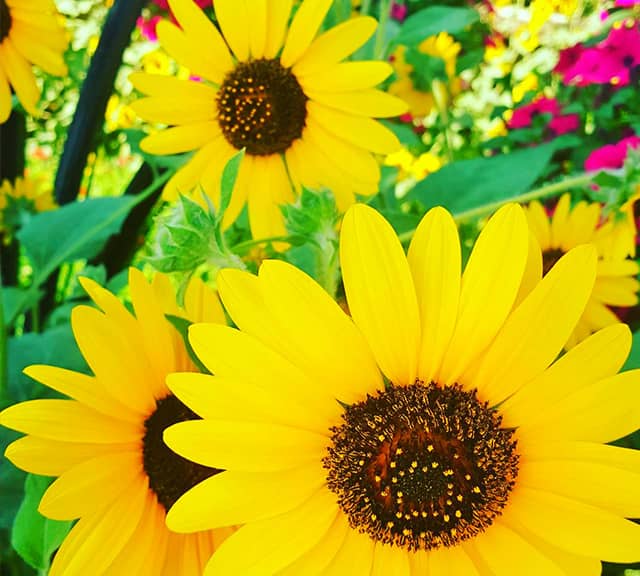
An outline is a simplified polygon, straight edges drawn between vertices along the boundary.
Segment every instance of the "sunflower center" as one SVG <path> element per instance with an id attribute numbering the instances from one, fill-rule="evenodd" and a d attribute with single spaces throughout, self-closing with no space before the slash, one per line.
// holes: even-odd
<path id="1" fill-rule="evenodd" d="M 332 443 L 324 460 L 329 488 L 338 495 L 338 502 L 353 528 L 368 534 L 374 540 L 412 550 L 423 550 L 455 545 L 478 534 L 491 525 L 506 503 L 518 472 L 518 458 L 513 430 L 501 428 L 501 417 L 479 401 L 475 391 L 466 391 L 458 386 L 443 387 L 417 382 L 405 387 L 393 386 L 362 402 L 349 406 L 343 415 L 344 423 L 333 428 Z"/>
<path id="2" fill-rule="evenodd" d="M 12 19 L 10 11 L 6 3 L 6 0 L 0 0 L 0 43 L 8 36 L 11 29 Z"/>
<path id="3" fill-rule="evenodd" d="M 546 275 L 557 262 L 564 254 L 564 251 L 558 248 L 554 248 L 543 251 L 543 275 Z"/>
<path id="4" fill-rule="evenodd" d="M 191 488 L 202 481 L 220 472 L 221 470 L 200 465 L 187 460 L 176 454 L 167 447 L 163 440 L 163 433 L 165 429 L 174 424 L 185 421 L 199 419 L 199 417 L 174 396 L 170 395 L 157 402 L 156 410 L 145 421 L 145 434 L 143 440 L 143 461 L 144 469 L 149 479 L 149 486 L 157 496 L 158 500 L 164 507 L 168 511 L 178 498 Z"/>
<path id="5" fill-rule="evenodd" d="M 226 140 L 237 149 L 246 148 L 247 153 L 253 155 L 270 155 L 286 151 L 295 140 L 301 137 L 306 118 L 306 104 L 307 98 L 296 78 L 289 69 L 283 67 L 278 59 L 261 59 L 241 63 L 225 77 L 217 96 L 218 121 Z"/>

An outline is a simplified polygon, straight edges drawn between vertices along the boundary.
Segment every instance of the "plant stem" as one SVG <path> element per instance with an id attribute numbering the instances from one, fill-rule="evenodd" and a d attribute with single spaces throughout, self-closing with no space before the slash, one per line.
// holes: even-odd
<path id="1" fill-rule="evenodd" d="M 0 275 L 0 409 L 8 399 L 8 355 L 7 351 L 8 341 L 8 326 L 5 322 L 3 294 L 2 278 Z"/>
<path id="2" fill-rule="evenodd" d="M 376 60 L 384 59 L 385 55 L 384 53 L 386 48 L 385 43 L 386 27 L 390 16 L 391 4 L 391 0 L 380 0 L 379 9 L 378 27 L 376 33 L 373 54 L 373 59 Z"/>
<path id="3" fill-rule="evenodd" d="M 524 203 L 554 195 L 569 189 L 584 186 L 590 183 L 597 174 L 583 173 L 576 176 L 569 177 L 554 183 L 549 184 L 525 193 L 512 197 L 453 214 L 454 220 L 458 223 L 466 221 L 470 219 L 482 217 L 493 212 L 503 205 L 508 202 Z M 415 233 L 414 229 L 399 235 L 399 238 L 403 243 L 409 241 Z"/>

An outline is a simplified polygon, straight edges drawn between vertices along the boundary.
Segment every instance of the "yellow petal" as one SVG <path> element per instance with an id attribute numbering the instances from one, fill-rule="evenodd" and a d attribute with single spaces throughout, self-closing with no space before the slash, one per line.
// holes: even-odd
<path id="1" fill-rule="evenodd" d="M 247 7 L 246 0 L 220 0 L 215 2 L 214 9 L 223 35 L 229 46 L 239 61 L 245 61 L 249 59 L 249 29 L 248 24 L 250 17 Z"/>
<path id="2" fill-rule="evenodd" d="M 394 546 L 383 544 L 379 542 L 375 544 L 375 546 L 370 576 L 410 576 L 409 554 L 412 554 L 405 549 Z"/>
<path id="3" fill-rule="evenodd" d="M 556 357 L 569 337 L 582 313 L 591 292 L 595 278 L 597 254 L 592 245 L 585 245 L 574 249 L 565 255 L 542 280 L 508 318 L 488 350 L 482 357 L 477 370 L 470 380 L 482 396 L 495 405 L 517 391 L 520 387 L 541 374 Z"/>
<path id="4" fill-rule="evenodd" d="M 250 16 L 247 21 L 249 32 L 249 48 L 252 59 L 259 59 L 264 58 L 267 36 L 268 14 L 267 16 L 269 0 L 246 0 L 247 12 Z"/>
<path id="5" fill-rule="evenodd" d="M 564 194 L 559 200 L 554 210 L 551 225 L 551 246 L 555 248 L 562 246 L 566 235 L 567 226 L 570 210 L 570 194 Z"/>
<path id="6" fill-rule="evenodd" d="M 524 299 L 537 285 L 540 281 L 543 275 L 543 262 L 541 249 L 535 236 L 530 228 L 529 233 L 529 247 L 527 260 L 521 283 L 514 305 L 514 307 L 519 305 Z"/>
<path id="7" fill-rule="evenodd" d="M 439 379 L 441 383 L 451 383 L 457 380 L 467 368 L 471 362 L 480 356 L 499 330 L 510 312 L 520 285 L 528 253 L 528 231 L 522 209 L 513 203 L 502 208 L 490 219 L 477 240 L 463 275 L 457 324 L 444 359 Z"/>
<path id="8" fill-rule="evenodd" d="M 167 383 L 173 393 L 184 403 L 202 418 L 225 420 L 236 410 L 238 406 L 242 406 L 242 417 L 244 421 L 273 423 L 315 432 L 319 434 L 330 435 L 329 429 L 333 422 L 325 419 L 323 413 L 318 411 L 315 405 L 311 405 L 295 400 L 287 389 L 278 382 L 263 382 L 261 386 L 251 382 L 234 380 L 227 377 L 213 376 L 196 373 L 175 373 L 167 376 Z"/>
<path id="9" fill-rule="evenodd" d="M 348 92 L 372 88 L 379 84 L 391 75 L 393 71 L 391 65 L 385 62 L 373 61 L 359 61 L 340 63 L 299 79 L 304 92 Z"/>
<path id="10" fill-rule="evenodd" d="M 5 457 L 20 469 L 36 474 L 46 476 L 59 476 L 71 468 L 87 460 L 105 454 L 135 450 L 139 443 L 119 444 L 105 444 L 74 442 L 67 442 L 44 439 L 34 436 L 25 436 L 13 442 L 6 448 Z"/>
<path id="11" fill-rule="evenodd" d="M 188 319 L 192 322 L 211 322 L 226 323 L 226 318 L 220 301 L 217 292 L 200 278 L 194 275 L 186 288 L 184 299 L 184 308 Z"/>
<path id="12" fill-rule="evenodd" d="M 512 576 L 515 565 L 519 574 L 523 576 L 565 576 L 563 571 L 552 561 L 515 532 L 497 520 L 487 529 L 472 540 L 472 544 L 489 567 L 495 576 Z"/>
<path id="13" fill-rule="evenodd" d="M 45 44 L 40 42 L 37 34 L 31 33 L 26 29 L 16 25 L 11 37 L 17 51 L 28 61 L 43 69 L 47 73 L 58 76 L 66 75 L 67 69 L 62 53 L 49 47 Z"/>
<path id="14" fill-rule="evenodd" d="M 159 131 L 145 138 L 140 145 L 143 150 L 150 154 L 164 155 L 181 153 L 190 151 L 200 148 L 212 140 L 221 133 L 217 121 L 211 121 L 202 123 L 175 127 Z"/>
<path id="15" fill-rule="evenodd" d="M 382 371 L 396 385 L 412 384 L 416 376 L 420 330 L 418 305 L 410 269 L 398 238 L 389 223 L 379 213 L 364 205 L 355 205 L 345 214 L 341 235 L 340 252 L 345 290 L 352 317 L 369 344 Z"/>
<path id="16" fill-rule="evenodd" d="M 400 99 L 385 92 L 373 89 L 368 89 L 349 92 L 324 92 L 307 90 L 307 96 L 316 101 L 326 106 L 348 113 L 356 115 L 367 116 L 375 118 L 382 118 L 398 116 L 407 112 L 408 108 L 406 104 Z"/>
<path id="17" fill-rule="evenodd" d="M 638 302 L 638 291 L 640 284 L 636 278 L 627 277 L 609 278 L 599 277 L 596 282 L 593 291 L 593 298 L 598 300 L 611 306 L 628 307 L 635 306 Z"/>
<path id="18" fill-rule="evenodd" d="M 372 567 L 375 547 L 375 541 L 366 534 L 361 533 L 350 527 L 347 531 L 344 541 L 331 563 L 327 567 L 323 573 L 323 576 L 343 576 L 348 574 L 350 576 L 370 576 Z"/>
<path id="19" fill-rule="evenodd" d="M 101 508 L 115 501 L 124 490 L 131 487 L 137 477 L 142 475 L 142 458 L 140 450 L 129 452 L 120 452 L 104 455 L 89 459 L 68 470 L 50 485 L 43 496 L 38 509 L 44 516 L 57 520 L 71 520 L 100 511 Z M 100 494 L 100 498 L 95 498 L 96 494 Z"/>
<path id="20" fill-rule="evenodd" d="M 372 119 L 348 114 L 324 106 L 310 100 L 307 104 L 307 111 L 310 117 L 319 125 L 324 127 L 335 136 L 353 145 L 378 154 L 388 154 L 397 150 L 400 146 L 398 139 L 391 131 L 380 123 Z"/>
<path id="21" fill-rule="evenodd" d="M 455 223 L 449 213 L 441 207 L 431 209 L 417 227 L 408 252 L 408 261 L 410 265 L 420 310 L 422 333 L 418 372 L 418 378 L 426 382 L 433 380 L 436 376 L 456 323 L 460 292 L 461 274 L 461 254 L 459 238 Z"/>
<path id="22" fill-rule="evenodd" d="M 541 416 L 521 427 L 521 433 L 528 437 L 547 438 L 596 442 L 611 442 L 635 431 L 640 427 L 640 370 L 632 370 L 597 382 L 548 406 Z"/>
<path id="23" fill-rule="evenodd" d="M 384 386 L 371 351 L 357 328 L 337 304 L 315 281 L 295 267 L 281 261 L 270 260 L 263 262 L 260 269 L 259 280 L 266 305 L 278 322 L 278 328 L 298 354 L 288 357 L 340 401 L 350 403 L 363 400 L 367 395 Z M 295 345 L 304 341 L 304 346 Z"/>
<path id="24" fill-rule="evenodd" d="M 0 65 L 0 124 L 4 123 L 8 119 L 11 112 L 12 105 L 11 90 L 2 65 Z"/>
<path id="25" fill-rule="evenodd" d="M 341 547 L 347 534 L 351 529 L 347 522 L 346 517 L 342 514 L 338 514 L 332 525 L 321 540 L 311 549 L 282 571 L 278 572 L 278 576 L 299 576 L 301 573 L 309 576 L 320 576 L 325 574 L 324 570 L 334 558 Z"/>
<path id="26" fill-rule="evenodd" d="M 460 575 L 471 576 L 481 576 L 479 572 L 471 559 L 466 553 L 462 547 L 455 547 L 447 548 L 442 547 L 431 550 L 427 553 L 429 574 L 435 576 L 456 576 Z"/>
<path id="27" fill-rule="evenodd" d="M 530 230 L 535 236 L 542 249 L 548 249 L 551 245 L 551 231 L 549 219 L 544 207 L 537 201 L 533 201 L 525 208 Z"/>
<path id="28" fill-rule="evenodd" d="M 316 545 L 325 535 L 332 525 L 338 513 L 335 495 L 323 489 L 295 510 L 272 519 L 247 524 L 226 540 L 213 556 L 206 568 L 204 576 L 213 576 L 221 574 L 242 574 L 248 576 L 256 576 L 276 573 L 290 564 Z"/>
<path id="29" fill-rule="evenodd" d="M 157 380 L 147 371 L 150 367 L 145 357 L 141 358 L 140 350 L 131 349 L 131 342 L 125 332 L 109 318 L 97 310 L 86 306 L 78 306 L 72 310 L 71 318 L 72 326 L 77 343 L 84 357 L 101 385 L 110 395 L 126 405 L 132 411 L 140 415 L 148 415 L 155 407 L 153 391 L 158 387 Z"/>
<path id="30" fill-rule="evenodd" d="M 288 512 L 300 506 L 317 492 L 325 482 L 323 466 L 319 462 L 311 465 L 282 472 L 262 472 L 258 475 L 254 472 L 225 471 L 209 478 L 197 485 L 180 497 L 167 514 L 167 525 L 170 530 L 181 533 L 188 533 L 220 527 L 250 523 L 271 518 Z"/>
<path id="31" fill-rule="evenodd" d="M 514 519 L 543 540 L 561 549 L 574 554 L 614 562 L 632 562 L 640 560 L 640 551 L 637 544 L 640 538 L 640 526 L 618 516 L 591 506 L 557 495 L 521 487 L 511 497 L 512 502 L 509 508 L 509 517 Z"/>
<path id="32" fill-rule="evenodd" d="M 180 194 L 185 195 L 189 195 L 200 182 L 205 172 L 211 169 L 216 153 L 220 146 L 220 142 L 224 142 L 224 138 L 221 134 L 220 137 L 204 146 L 184 165 L 177 171 L 167 183 L 163 192 L 164 198 L 170 201 L 177 200 Z M 207 187 L 205 191 L 208 195 L 211 195 Z"/>
<path id="33" fill-rule="evenodd" d="M 302 56 L 309 47 L 325 17 L 332 3 L 332 0 L 304 0 L 298 9 L 290 26 L 281 57 L 281 63 L 286 68 L 292 67 Z"/>
<path id="34" fill-rule="evenodd" d="M 131 107 L 140 117 L 149 122 L 173 125 L 204 123 L 215 120 L 216 114 L 216 109 L 213 101 L 187 96 L 181 99 L 181 106 L 176 106 L 176 96 L 153 97 L 143 98 L 132 103 Z M 171 90 L 171 85 L 167 85 L 167 89 Z"/>
<path id="35" fill-rule="evenodd" d="M 341 61 L 363 45 L 373 34 L 377 26 L 376 20 L 368 16 L 353 18 L 341 23 L 318 36 L 309 47 L 302 57 L 295 65 L 293 69 L 295 76 L 301 77 L 321 71 Z"/>
<path id="36" fill-rule="evenodd" d="M 90 515 L 81 519 L 73 528 L 56 554 L 49 575 L 54 576 L 83 576 L 87 574 L 99 574 L 104 572 L 127 544 L 139 523 L 145 507 L 148 488 L 141 480 L 137 485 L 128 490 L 108 506 L 99 514 Z"/>
<path id="37" fill-rule="evenodd" d="M 283 44 L 293 0 L 267 0 L 267 14 L 266 37 L 264 55 L 266 59 L 274 58 L 279 51 Z"/>
<path id="38" fill-rule="evenodd" d="M 585 387 L 592 385 L 599 380 L 616 374 L 628 356 L 631 345 L 631 333 L 626 325 L 618 324 L 596 333 L 573 348 L 539 376 L 502 404 L 500 408 L 504 424 L 509 427 L 522 426 L 531 421 L 535 421 L 538 415 L 545 412 L 548 407 Z"/>
<path id="39" fill-rule="evenodd" d="M 320 463 L 328 441 L 326 437 L 312 432 L 268 423 L 254 422 L 209 420 L 193 420 L 179 423 L 167 428 L 164 433 L 164 440 L 169 447 L 183 457 L 203 465 L 220 469 L 239 471 L 258 472 L 280 471 L 290 469 L 314 462 Z M 241 419 L 241 413 L 236 416 Z"/>
<path id="40" fill-rule="evenodd" d="M 52 366 L 42 365 L 33 365 L 25 368 L 24 373 L 28 376 L 52 389 L 72 398 L 91 408 L 108 416 L 116 415 L 120 419 L 131 421 L 135 423 L 139 422 L 140 418 L 138 414 L 106 392 L 95 378 L 84 374 Z"/>
<path id="41" fill-rule="evenodd" d="M 27 401 L 11 406 L 0 413 L 0 424 L 11 429 L 28 434 L 33 434 L 42 438 L 67 442 L 77 442 L 81 443 L 94 442 L 103 444 L 134 442 L 140 439 L 142 435 L 142 427 L 108 417 L 82 405 L 76 401 L 52 399 Z"/>
<path id="42" fill-rule="evenodd" d="M 34 74 L 30 65 L 16 49 L 13 44 L 10 37 L 6 37 L 0 45 L 0 58 L 3 62 L 3 69 L 19 100 L 29 114 L 36 116 L 38 115 L 37 104 L 40 98 L 40 92 Z"/>
<path id="43" fill-rule="evenodd" d="M 590 462 L 551 460 L 524 462 L 520 465 L 518 480 L 518 484 L 534 489 L 556 494 L 595 506 L 624 517 L 636 518 L 640 516 L 640 467 L 635 471 L 622 470 L 619 467 Z"/>
<path id="44" fill-rule="evenodd" d="M 191 73 L 221 85 L 224 77 L 225 61 L 230 60 L 230 56 L 227 49 L 227 56 L 216 61 L 216 52 L 212 50 L 202 50 L 202 46 L 196 39 L 191 37 L 176 25 L 167 20 L 163 20 L 158 23 L 156 31 L 160 45 L 177 61 L 188 69 Z"/>
<path id="45" fill-rule="evenodd" d="M 233 62 L 223 39 L 214 25 L 199 7 L 193 2 L 189 0 L 170 0 L 169 3 L 172 13 L 179 23 L 190 43 L 208 47 L 200 51 L 207 60 L 208 67 L 215 69 L 217 78 L 209 78 L 218 82 L 226 72 L 232 68 Z"/>

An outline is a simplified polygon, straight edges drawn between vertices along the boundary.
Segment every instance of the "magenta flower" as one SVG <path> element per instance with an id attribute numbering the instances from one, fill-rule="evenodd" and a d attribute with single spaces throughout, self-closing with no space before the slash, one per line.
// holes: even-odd
<path id="1" fill-rule="evenodd" d="M 534 117 L 540 114 L 548 113 L 554 116 L 560 113 L 560 106 L 556 100 L 552 98 L 546 98 L 542 97 L 528 104 L 519 107 L 514 110 L 512 116 L 507 124 L 509 129 L 514 129 L 525 128 L 531 126 Z"/>
<path id="2" fill-rule="evenodd" d="M 580 116 L 577 114 L 569 114 L 565 115 L 559 115 L 551 119 L 547 127 L 553 135 L 557 136 L 578 130 L 580 126 Z"/>
<path id="3" fill-rule="evenodd" d="M 407 16 L 408 10 L 407 5 L 394 1 L 391 6 L 391 10 L 390 12 L 391 18 L 400 22 L 403 22 Z"/>
<path id="4" fill-rule="evenodd" d="M 604 169 L 614 169 L 621 168 L 624 164 L 629 148 L 635 149 L 640 147 L 640 136 L 635 135 L 624 138 L 616 143 L 603 146 L 592 151 L 585 161 L 584 168 L 588 171 L 596 171 Z"/>
<path id="5" fill-rule="evenodd" d="M 629 8 L 640 4 L 640 0 L 616 0 L 615 2 L 615 6 L 618 7 L 622 7 Z"/>
<path id="6" fill-rule="evenodd" d="M 158 22 L 162 20 L 162 17 L 158 15 L 147 18 L 141 16 L 138 18 L 136 23 L 138 28 L 143 36 L 147 39 L 154 42 L 157 41 L 157 36 L 156 29 Z"/>

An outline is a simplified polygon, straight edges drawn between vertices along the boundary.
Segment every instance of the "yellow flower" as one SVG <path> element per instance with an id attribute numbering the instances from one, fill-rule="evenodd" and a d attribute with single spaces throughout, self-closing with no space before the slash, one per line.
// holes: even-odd
<path id="1" fill-rule="evenodd" d="M 331 187 L 342 210 L 354 202 L 355 194 L 376 194 L 380 175 L 379 166 L 372 153 L 388 154 L 400 146 L 394 134 L 372 118 L 395 116 L 406 111 L 403 102 L 373 87 L 390 75 L 392 67 L 384 62 L 342 62 L 371 36 L 377 24 L 371 17 L 353 18 L 315 37 L 331 5 L 331 0 L 304 0 L 289 25 L 291 0 L 249 0 L 239 5 L 235 0 L 216 0 L 214 7 L 222 35 L 204 13 L 189 0 L 170 0 L 169 4 L 181 27 L 162 21 L 158 26 L 158 39 L 167 52 L 204 81 L 184 80 L 139 74 L 130 77 L 137 89 L 149 96 L 132 105 L 142 119 L 176 126 L 147 137 L 140 145 L 149 154 L 171 154 L 197 150 L 193 158 L 172 177 L 164 191 L 168 198 L 194 190 L 199 184 L 217 205 L 219 198 L 219 179 L 226 161 L 241 148 L 246 151 L 224 223 L 228 225 L 236 219 L 246 202 L 252 231 L 255 237 L 277 236 L 286 233 L 279 205 L 294 200 L 294 187 Z"/>
<path id="2" fill-rule="evenodd" d="M 186 316 L 195 321 L 224 322 L 224 315 L 216 295 L 198 280 L 186 291 L 185 309 L 177 308 L 168 278 L 158 275 L 151 286 L 137 269 L 130 270 L 129 284 L 135 316 L 113 295 L 88 279 L 80 280 L 100 310 L 87 306 L 77 306 L 72 313 L 72 325 L 77 342 L 94 375 L 90 376 L 52 366 L 38 365 L 26 369 L 28 376 L 73 399 L 33 400 L 12 406 L 0 413 L 0 424 L 29 435 L 8 446 L 5 456 L 20 468 L 36 474 L 58 477 L 43 496 L 39 509 L 46 517 L 63 520 L 79 519 L 54 557 L 50 576 L 78 574 L 105 575 L 133 574 L 199 576 L 207 558 L 233 529 L 208 530 L 187 536 L 170 533 L 165 526 L 166 511 L 179 496 L 202 480 L 217 474 L 218 470 L 188 462 L 171 452 L 161 439 L 167 425 L 197 417 L 165 387 L 165 375 L 177 370 L 195 371 L 180 335 L 165 318 L 165 312 Z"/>
<path id="3" fill-rule="evenodd" d="M 105 130 L 108 132 L 112 132 L 119 129 L 125 129 L 131 127 L 135 121 L 136 117 L 135 113 L 129 105 L 122 103 L 122 102 L 118 95 L 113 94 L 108 101 L 105 113 Z"/>
<path id="4" fill-rule="evenodd" d="M 594 289 L 581 317 L 567 343 L 568 349 L 599 329 L 620 321 L 610 307 L 634 307 L 638 302 L 637 294 L 640 284 L 636 278 L 640 268 L 636 262 L 627 258 L 635 253 L 635 228 L 632 215 L 629 223 L 629 212 L 620 219 L 614 215 L 602 224 L 602 209 L 599 204 L 580 201 L 571 209 L 569 195 L 565 194 L 559 200 L 552 217 L 548 216 L 543 206 L 538 202 L 531 202 L 526 211 L 530 227 L 542 251 L 541 273 L 546 273 L 561 256 L 580 244 L 593 243 L 598 250 L 598 266 Z"/>
<path id="5" fill-rule="evenodd" d="M 33 115 L 38 115 L 37 106 L 40 96 L 40 90 L 31 67 L 33 63 L 51 75 L 63 76 L 68 72 L 62 56 L 67 47 L 67 38 L 64 29 L 59 25 L 57 9 L 53 0 L 0 0 L 0 124 L 7 120 L 11 111 L 11 87 L 27 112 Z"/>
<path id="6" fill-rule="evenodd" d="M 419 157 L 415 157 L 405 148 L 401 148 L 400 150 L 387 156 L 384 161 L 385 166 L 396 166 L 400 168 L 399 174 L 399 178 L 403 178 L 409 176 L 417 180 L 425 178 L 428 174 L 439 170 L 442 166 L 442 161 L 434 154 L 430 152 L 422 153 Z"/>
<path id="7" fill-rule="evenodd" d="M 516 84 L 512 87 L 512 99 L 514 104 L 520 102 L 525 97 L 528 92 L 533 91 L 537 89 L 539 84 L 538 78 L 536 74 L 531 72 L 528 74 Z"/>
<path id="8" fill-rule="evenodd" d="M 624 324 L 606 328 L 556 360 L 588 300 L 596 273 L 596 253 L 591 245 L 572 249 L 530 293 L 517 301 L 528 252 L 529 234 L 523 210 L 515 204 L 504 207 L 485 225 L 461 277 L 461 250 L 455 223 L 443 208 L 432 209 L 419 225 L 406 257 L 392 227 L 374 209 L 358 204 L 345 213 L 339 251 L 350 318 L 323 289 L 301 271 L 281 261 L 264 261 L 257 276 L 235 270 L 223 270 L 217 280 L 222 299 L 239 330 L 214 324 L 192 326 L 189 339 L 199 357 L 216 376 L 172 375 L 167 382 L 171 390 L 205 420 L 176 424 L 164 433 L 167 444 L 187 459 L 227 470 L 195 487 L 179 499 L 166 517 L 169 527 L 181 532 L 244 523 L 213 555 L 204 576 L 246 574 L 305 575 L 309 574 L 480 575 L 597 576 L 601 559 L 626 563 L 640 559 L 640 526 L 626 519 L 640 515 L 640 452 L 605 444 L 633 432 L 640 422 L 640 370 L 615 375 L 629 353 L 632 335 Z"/>
<path id="9" fill-rule="evenodd" d="M 39 180 L 26 177 L 24 178 L 19 177 L 12 183 L 5 179 L 0 185 L 0 230 L 11 233 L 21 225 L 22 212 L 37 213 L 51 210 L 57 207 L 53 195 L 53 189 L 45 188 Z"/>
<path id="10" fill-rule="evenodd" d="M 428 91 L 416 86 L 411 76 L 414 68 L 405 61 L 406 46 L 398 46 L 394 52 L 393 64 L 397 78 L 389 87 L 389 93 L 398 96 L 408 103 L 410 112 L 414 116 L 426 116 L 439 103 L 434 99 L 439 96 L 441 101 L 445 102 L 449 92 L 454 95 L 459 91 L 459 83 L 455 77 L 457 56 L 461 49 L 461 45 L 445 32 L 441 32 L 437 35 L 428 37 L 419 44 L 418 49 L 421 53 L 442 59 L 444 63 L 449 82 L 448 88 L 436 85 L 435 89 L 445 92 L 442 94 L 433 94 L 433 85 Z"/>

